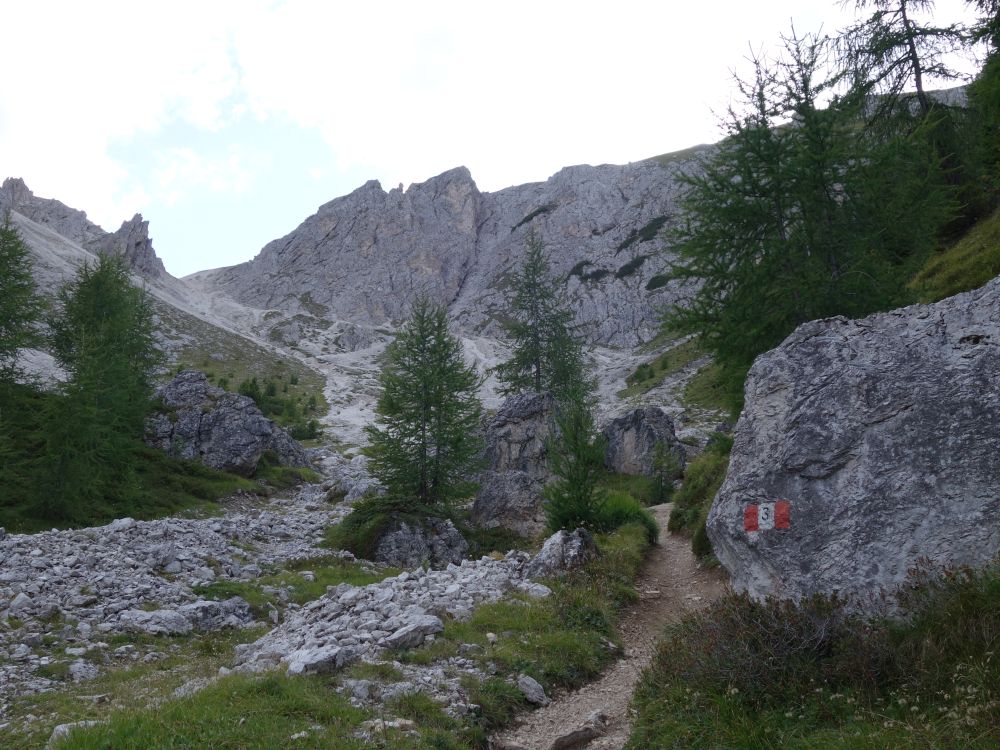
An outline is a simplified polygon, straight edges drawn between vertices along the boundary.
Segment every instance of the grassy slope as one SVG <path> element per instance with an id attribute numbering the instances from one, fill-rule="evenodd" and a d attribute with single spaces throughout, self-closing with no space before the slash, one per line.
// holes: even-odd
<path id="1" fill-rule="evenodd" d="M 1000 567 L 978 575 L 954 574 L 936 582 L 926 579 L 903 598 L 908 620 L 894 623 L 851 619 L 828 601 L 813 601 L 798 605 L 756 602 L 732 594 L 668 630 L 653 665 L 647 672 L 633 702 L 639 714 L 627 748 L 855 748 L 867 750 L 894 748 L 994 748 L 1000 746 L 1000 660 L 996 659 L 1000 636 Z"/>
<path id="2" fill-rule="evenodd" d="M 909 284 L 922 302 L 933 302 L 958 293 L 980 287 L 995 276 L 1000 275 L 1000 208 L 979 222 L 954 244 L 934 254 Z"/>
<path id="3" fill-rule="evenodd" d="M 316 396 L 319 414 L 325 413 L 328 407 L 323 397 L 324 379 L 321 374 L 295 359 L 258 345 L 247 339 L 219 328 L 173 308 L 161 304 L 157 310 L 167 329 L 175 332 L 174 368 L 191 368 L 204 371 L 213 382 L 225 377 L 230 390 L 235 390 L 241 382 L 255 377 L 263 385 L 264 381 L 271 380 L 288 384 L 288 395 L 304 404 L 310 396 Z"/>

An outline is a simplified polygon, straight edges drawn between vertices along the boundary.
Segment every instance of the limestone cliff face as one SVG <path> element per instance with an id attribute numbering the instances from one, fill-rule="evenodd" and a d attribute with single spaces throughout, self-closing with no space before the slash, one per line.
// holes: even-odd
<path id="1" fill-rule="evenodd" d="M 89 220 L 85 212 L 71 208 L 57 200 L 36 197 L 21 178 L 6 178 L 0 188 L 0 217 L 9 210 L 24 217 L 91 253 L 109 253 L 122 256 L 133 271 L 147 278 L 155 278 L 167 275 L 165 269 L 155 252 L 148 231 L 148 224 L 138 213 L 130 220 L 123 223 L 120 229 L 111 234 Z"/>
<path id="2" fill-rule="evenodd" d="M 448 306 L 452 317 L 466 333 L 494 335 L 507 304 L 511 274 L 521 264 L 527 232 L 533 228 L 545 242 L 554 272 L 564 279 L 570 303 L 592 342 L 629 347 L 652 337 L 657 328 L 658 308 L 676 299 L 681 290 L 657 277 L 663 269 L 662 234 L 676 218 L 679 189 L 676 172 L 693 164 L 680 160 L 665 165 L 652 160 L 624 166 L 581 166 L 565 168 L 545 182 L 520 185 L 493 193 L 480 192 L 467 168 L 459 167 L 410 188 L 385 191 L 375 181 L 324 205 L 289 235 L 269 243 L 253 261 L 200 275 L 194 282 L 211 291 L 220 291 L 255 307 L 371 325 L 404 320 L 415 295 L 424 294 Z"/>

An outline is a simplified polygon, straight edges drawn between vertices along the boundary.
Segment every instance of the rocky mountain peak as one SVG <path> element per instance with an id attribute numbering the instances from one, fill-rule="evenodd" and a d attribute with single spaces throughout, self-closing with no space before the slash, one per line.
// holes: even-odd
<path id="1" fill-rule="evenodd" d="M 404 320 L 415 296 L 421 293 L 446 306 L 459 328 L 470 335 L 495 335 L 505 312 L 510 275 L 524 257 L 526 232 L 534 227 L 547 245 L 553 273 L 562 278 L 579 323 L 595 343 L 629 347 L 653 337 L 659 327 L 659 310 L 682 292 L 662 275 L 663 233 L 673 218 L 680 188 L 676 176 L 679 168 L 694 166 L 690 160 L 678 159 L 666 165 L 653 161 L 624 165 L 577 166 L 565 168 L 545 182 L 524 184 L 488 194 L 479 190 L 468 167 L 457 166 L 423 182 L 385 192 L 378 181 L 370 181 L 348 195 L 329 201 L 291 233 L 266 245 L 253 261 L 199 276 L 199 284 L 250 305 L 300 314 L 306 295 L 313 317 L 375 326 Z"/>
<path id="2" fill-rule="evenodd" d="M 123 257 L 130 268 L 142 276 L 152 279 L 168 275 L 161 260 L 156 255 L 149 233 L 148 223 L 139 213 L 126 222 L 114 233 L 109 233 L 88 219 L 86 212 L 71 208 L 57 200 L 36 197 L 21 178 L 6 178 L 0 187 L 0 212 L 12 211 L 37 224 L 47 227 L 84 250 L 93 253 L 111 253 Z"/>
<path id="3" fill-rule="evenodd" d="M 149 233 L 148 221 L 144 220 L 141 214 L 135 214 L 132 219 L 125 221 L 115 233 L 109 234 L 97 242 L 95 249 L 124 258 L 128 266 L 144 277 L 156 278 L 167 274 L 162 262 L 156 254 Z"/>

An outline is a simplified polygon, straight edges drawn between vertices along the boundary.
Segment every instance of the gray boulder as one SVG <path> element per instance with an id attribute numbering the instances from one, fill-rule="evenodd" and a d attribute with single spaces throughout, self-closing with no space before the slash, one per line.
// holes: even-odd
<path id="1" fill-rule="evenodd" d="M 532 579 L 561 576 L 569 571 L 577 569 L 599 556 L 599 550 L 591 534 L 584 529 L 579 528 L 572 532 L 560 530 L 547 539 L 539 553 L 529 561 L 524 570 L 524 577 Z"/>
<path id="2" fill-rule="evenodd" d="M 485 456 L 488 469 L 480 476 L 480 485 L 472 512 L 472 521 L 482 528 L 505 528 L 526 536 L 538 533 L 545 526 L 542 508 L 542 488 L 551 475 L 547 463 L 547 441 L 556 433 L 555 404 L 552 394 L 529 392 L 508 398 L 487 425 L 485 432 Z"/>
<path id="3" fill-rule="evenodd" d="M 127 632 L 141 633 L 158 636 L 188 635 L 193 629 L 191 622 L 178 611 L 162 609 L 153 611 L 135 610 L 128 610 L 120 613 L 118 623 L 118 629 Z"/>
<path id="4" fill-rule="evenodd" d="M 661 445 L 675 457 L 678 471 L 684 468 L 685 451 L 675 434 L 673 420 L 659 407 L 646 407 L 635 409 L 612 420 L 602 431 L 605 442 L 605 464 L 608 469 L 621 474 L 655 476 L 657 472 L 655 465 L 657 446 Z"/>
<path id="5" fill-rule="evenodd" d="M 498 472 L 488 471 L 481 476 L 479 489 L 472 508 L 471 521 L 481 528 L 504 528 L 526 537 L 534 536 L 545 528 L 545 516 L 543 510 L 542 483 L 525 472 L 516 470 Z"/>
<path id="6" fill-rule="evenodd" d="M 359 654 L 355 648 L 317 644 L 297 650 L 282 659 L 287 665 L 287 673 L 293 675 L 316 674 L 330 674 L 357 660 Z"/>
<path id="7" fill-rule="evenodd" d="M 385 646 L 391 648 L 415 648 L 421 645 L 428 635 L 439 633 L 443 631 L 443 622 L 435 615 L 422 615 L 397 630 L 385 639 Z"/>
<path id="8" fill-rule="evenodd" d="M 304 467 L 310 464 L 303 448 L 283 430 L 261 413 L 252 399 L 210 385 L 205 374 L 197 371 L 183 371 L 156 392 L 166 410 L 149 417 L 146 424 L 146 443 L 177 458 L 199 461 L 211 467 L 248 476 L 253 474 L 264 452 L 274 453 L 284 465 Z"/>
<path id="9" fill-rule="evenodd" d="M 238 628 L 253 622 L 253 616 L 249 605 L 243 598 L 236 596 L 223 601 L 201 600 L 178 607 L 177 612 L 187 619 L 196 631 L 205 632 L 217 630 L 223 628 Z"/>
<path id="10" fill-rule="evenodd" d="M 556 431 L 554 397 L 549 393 L 526 392 L 507 399 L 487 426 L 485 434 L 486 458 L 489 468 L 496 472 L 514 470 L 523 472 L 533 478 L 545 481 L 551 476 L 547 464 L 547 453 L 546 442 Z"/>
<path id="11" fill-rule="evenodd" d="M 737 425 L 728 473 L 708 516 L 708 532 L 718 558 L 730 573 L 735 587 L 756 596 L 774 595 L 791 598 L 838 591 L 863 601 L 871 592 L 896 588 L 921 559 L 945 566 L 986 564 L 1000 552 L 1000 302 L 1000 278 L 982 288 L 929 305 L 914 306 L 853 321 L 840 317 L 803 324 L 776 349 L 757 358 L 746 381 L 746 405 Z"/>
<path id="12" fill-rule="evenodd" d="M 427 562 L 433 567 L 442 567 L 450 563 L 459 564 L 468 553 L 468 543 L 450 520 L 428 518 L 421 524 L 398 519 L 391 522 L 381 536 L 376 545 L 375 560 L 379 562 L 396 567 L 413 568 Z"/>

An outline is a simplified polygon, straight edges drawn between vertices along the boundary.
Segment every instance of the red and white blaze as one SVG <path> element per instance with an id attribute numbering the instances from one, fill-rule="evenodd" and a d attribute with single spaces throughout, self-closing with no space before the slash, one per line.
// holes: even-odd
<path id="1" fill-rule="evenodd" d="M 748 505 L 744 510 L 744 529 L 748 532 L 755 532 L 776 529 L 790 529 L 790 502 L 783 500 L 779 501 Z"/>

